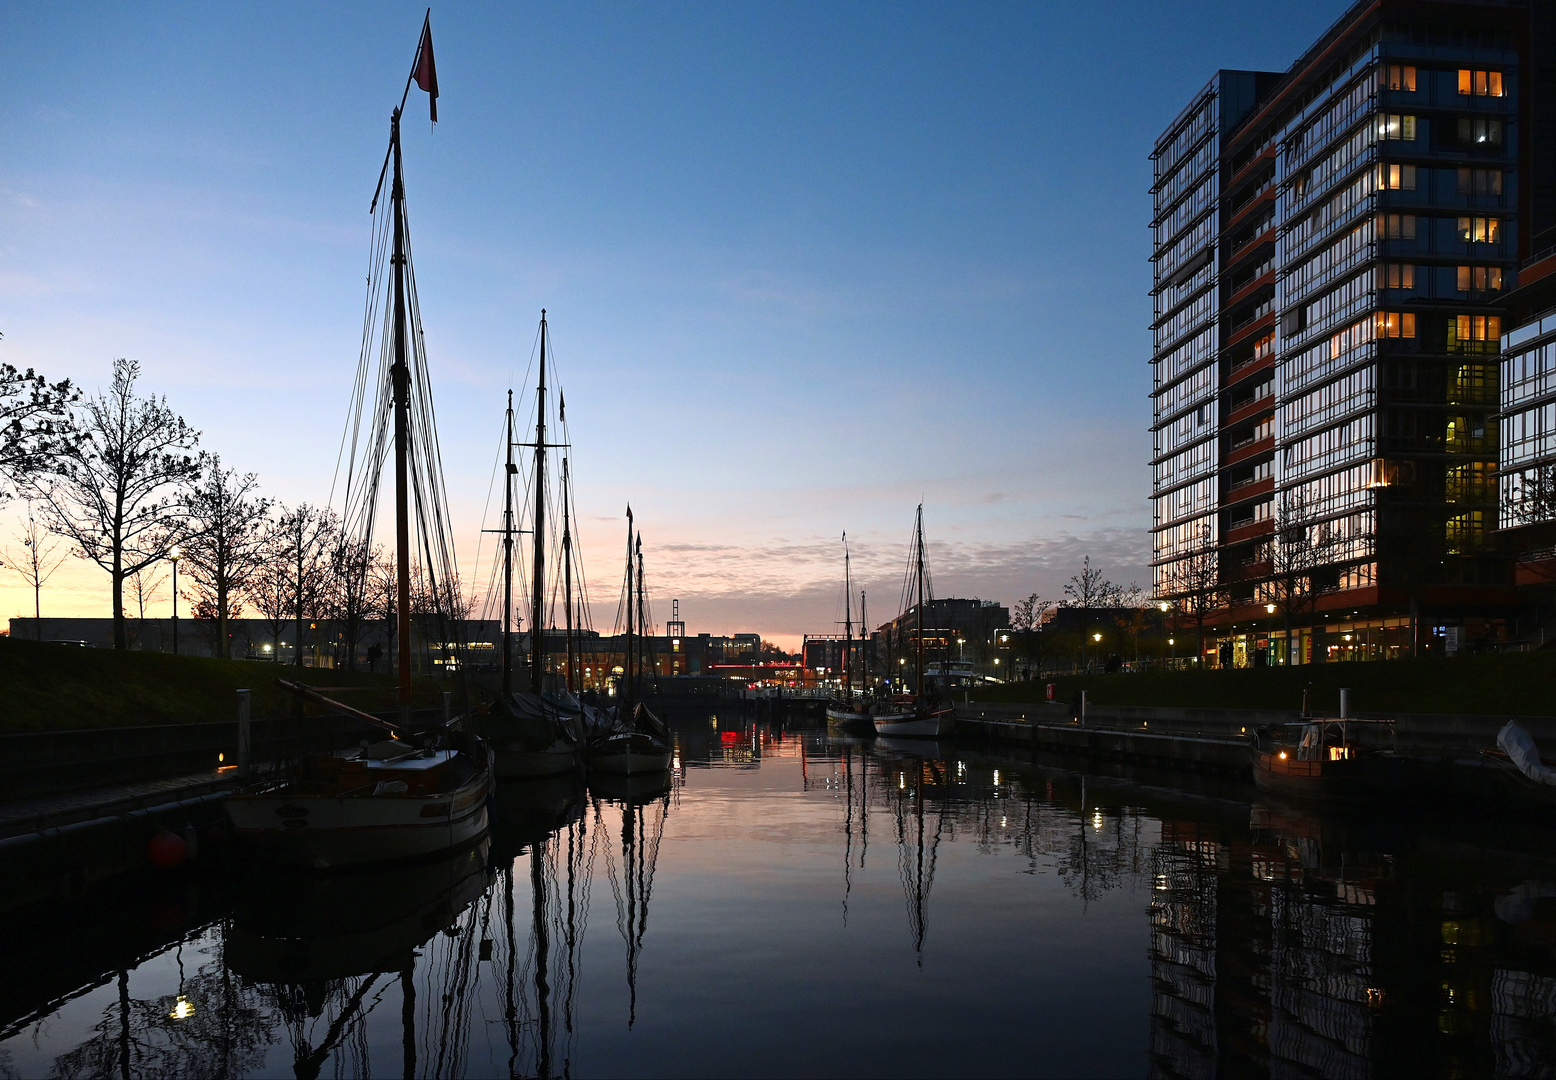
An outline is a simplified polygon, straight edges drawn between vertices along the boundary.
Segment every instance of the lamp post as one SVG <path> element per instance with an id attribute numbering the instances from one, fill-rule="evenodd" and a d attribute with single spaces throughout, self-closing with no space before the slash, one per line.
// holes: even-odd
<path id="1" fill-rule="evenodd" d="M 1270 644 L 1269 649 L 1270 654 L 1273 654 L 1273 616 L 1276 610 L 1276 603 L 1270 602 L 1264 605 L 1267 614 L 1270 618 L 1267 630 L 1267 638 Z"/>
<path id="2" fill-rule="evenodd" d="M 173 594 L 172 633 L 173 653 L 176 657 L 179 653 L 178 581 L 178 563 L 182 555 L 181 547 L 175 546 L 170 549 L 168 554 L 172 564 L 172 590 Z"/>

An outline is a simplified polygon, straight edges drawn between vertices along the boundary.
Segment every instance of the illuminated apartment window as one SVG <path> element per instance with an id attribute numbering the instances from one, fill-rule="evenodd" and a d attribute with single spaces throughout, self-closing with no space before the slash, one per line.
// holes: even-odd
<path id="1" fill-rule="evenodd" d="M 1500 97 L 1507 96 L 1502 72 L 1465 69 L 1458 69 L 1458 94 L 1465 96 L 1481 96 Z"/>
<path id="2" fill-rule="evenodd" d="M 1501 267 L 1475 266 L 1458 266 L 1457 271 L 1458 290 L 1464 292 L 1496 291 L 1503 289 L 1503 273 Z"/>
<path id="3" fill-rule="evenodd" d="M 1502 195 L 1502 171 L 1495 169 L 1480 169 L 1458 168 L 1458 193 L 1463 194 L 1479 194 Z"/>
<path id="4" fill-rule="evenodd" d="M 1403 190 L 1415 190 L 1417 186 L 1417 167 L 1413 165 L 1404 165 L 1392 163 L 1387 163 L 1379 165 L 1379 186 L 1384 189 Z"/>
<path id="5" fill-rule="evenodd" d="M 1500 317 L 1493 315 L 1459 315 L 1449 324 L 1450 334 L 1450 342 L 1497 342 L 1501 334 Z"/>
<path id="6" fill-rule="evenodd" d="M 1493 217 L 1466 216 L 1457 218 L 1457 233 L 1460 242 L 1496 244 L 1500 242 L 1501 237 L 1500 226 L 1500 219 Z"/>
<path id="7" fill-rule="evenodd" d="M 1417 221 L 1415 215 L 1403 214 L 1378 214 L 1377 231 L 1381 237 L 1393 239 L 1415 239 L 1417 235 Z"/>
<path id="8" fill-rule="evenodd" d="M 1413 92 L 1417 89 L 1416 82 L 1416 70 L 1414 66 L 1388 65 L 1380 68 L 1380 83 L 1384 89 Z"/>
<path id="9" fill-rule="evenodd" d="M 1460 143 L 1495 146 L 1501 145 L 1503 140 L 1503 125 L 1501 120 L 1480 118 L 1460 118 L 1458 122 L 1458 134 Z"/>
<path id="10" fill-rule="evenodd" d="M 1414 338 L 1416 334 L 1416 317 L 1414 313 L 1385 312 L 1376 313 L 1376 336 L 1380 338 L 1386 337 L 1397 338 Z"/>
<path id="11" fill-rule="evenodd" d="M 1410 289 L 1414 288 L 1414 264 L 1405 264 L 1392 263 L 1379 266 L 1379 286 L 1383 288 L 1399 288 Z"/>
<path id="12" fill-rule="evenodd" d="M 1253 357 L 1255 360 L 1262 359 L 1273 352 L 1274 342 L 1274 333 L 1272 332 L 1262 337 L 1255 343 Z"/>
<path id="13" fill-rule="evenodd" d="M 1488 364 L 1465 364 L 1458 367 L 1451 383 L 1449 403 L 1465 405 L 1495 405 L 1497 396 L 1497 381 L 1494 368 Z"/>
<path id="14" fill-rule="evenodd" d="M 1379 127 L 1378 134 L 1380 139 L 1391 140 L 1412 141 L 1416 139 L 1416 117 L 1412 115 L 1390 114 L 1382 114 L 1379 118 Z"/>
<path id="15" fill-rule="evenodd" d="M 1445 478 L 1445 492 L 1448 502 L 1467 502 L 1486 501 L 1494 497 L 1496 486 L 1496 462 L 1471 462 L 1450 467 Z"/>

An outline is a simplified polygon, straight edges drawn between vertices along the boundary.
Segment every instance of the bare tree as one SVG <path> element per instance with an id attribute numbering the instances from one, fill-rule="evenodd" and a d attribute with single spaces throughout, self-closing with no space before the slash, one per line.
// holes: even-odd
<path id="1" fill-rule="evenodd" d="M 1209 615 L 1220 606 L 1222 591 L 1219 578 L 1219 559 L 1213 532 L 1209 524 L 1201 524 L 1187 554 L 1171 566 L 1168 582 L 1168 594 L 1176 600 L 1180 612 L 1194 620 L 1197 629 L 1198 649 L 1196 665 L 1202 665 L 1204 654 L 1204 624 Z"/>
<path id="2" fill-rule="evenodd" d="M 331 548 L 328 578 L 328 588 L 323 597 L 323 610 L 336 625 L 342 637 L 347 669 L 355 671 L 357 651 L 365 621 L 377 614 L 372 602 L 377 595 L 371 573 L 372 567 L 384 559 L 383 551 L 369 548 L 365 541 L 341 538 Z"/>
<path id="3" fill-rule="evenodd" d="M 80 396 L 68 380 L 52 384 L 31 369 L 21 371 L 9 364 L 0 364 L 0 478 L 10 483 L 0 486 L 0 503 L 12 497 L 10 485 L 22 483 L 40 470 L 49 458 L 75 439 L 75 433 L 69 423 L 69 408 Z"/>
<path id="4" fill-rule="evenodd" d="M 1519 472 L 1506 506 L 1509 515 L 1516 524 L 1525 525 L 1556 521 L 1556 463 L 1549 463 Z"/>
<path id="5" fill-rule="evenodd" d="M 215 656 L 231 659 L 228 619 L 239 617 L 249 583 L 265 560 L 266 522 L 273 501 L 257 495 L 258 482 L 254 473 L 238 474 L 235 470 L 223 469 L 219 455 L 210 457 L 198 481 L 191 484 L 186 496 L 188 531 L 183 557 L 192 589 L 191 602 L 208 610 L 215 622 Z"/>
<path id="6" fill-rule="evenodd" d="M 1043 614 L 1057 603 L 1057 601 L 1041 598 L 1038 594 L 1034 593 L 1016 603 L 1012 611 L 1012 629 L 1019 631 L 1031 631 L 1036 629 Z"/>
<path id="7" fill-rule="evenodd" d="M 1091 567 L 1089 555 L 1084 558 L 1082 571 L 1071 578 L 1064 588 L 1067 605 L 1081 611 L 1080 640 L 1082 668 L 1086 665 L 1085 652 L 1089 626 L 1090 612 L 1095 609 L 1116 606 L 1120 591 L 1118 586 L 1103 577 L 1102 569 Z"/>
<path id="8" fill-rule="evenodd" d="M 1282 493 L 1278 502 L 1271 539 L 1265 545 L 1271 568 L 1271 598 L 1283 616 L 1286 645 L 1286 664 L 1291 662 L 1291 637 L 1293 620 L 1305 612 L 1311 613 L 1318 596 L 1313 572 L 1323 562 L 1326 552 L 1332 546 L 1329 526 L 1315 524 L 1311 508 L 1302 489 L 1293 489 Z"/>
<path id="9" fill-rule="evenodd" d="M 199 474 L 201 464 L 192 454 L 200 435 L 169 409 L 164 398 L 138 397 L 134 389 L 141 370 L 137 361 L 117 359 L 110 389 L 88 399 L 70 420 L 70 426 L 52 445 L 53 451 L 32 488 L 44 505 L 47 527 L 75 543 L 79 555 L 94 562 L 110 574 L 115 649 L 125 649 L 124 579 L 162 559 L 183 537 L 185 509 L 181 498 L 184 486 Z"/>
<path id="10" fill-rule="evenodd" d="M 155 565 L 136 572 L 129 580 L 131 594 L 136 604 L 137 616 L 137 646 L 144 649 L 145 643 L 143 629 L 145 617 L 145 609 L 148 602 L 154 602 L 160 593 L 161 587 L 167 580 L 167 575 L 157 575 Z"/>
<path id="11" fill-rule="evenodd" d="M 305 503 L 282 513 L 266 536 L 266 547 L 272 571 L 276 576 L 275 587 L 286 597 L 295 626 L 294 664 L 303 667 L 303 621 L 320 618 L 332 581 L 332 558 L 340 542 L 339 522 L 329 510 Z"/>
<path id="12" fill-rule="evenodd" d="M 1136 662 L 1140 660 L 1139 634 L 1149 626 L 1149 617 L 1142 603 L 1143 591 L 1138 584 L 1132 582 L 1128 588 L 1120 591 L 1118 605 L 1126 610 L 1115 620 L 1120 629 L 1132 636 Z"/>
<path id="13" fill-rule="evenodd" d="M 65 560 L 67 553 L 59 552 L 58 545 L 38 522 L 30 504 L 26 524 L 19 537 L 21 551 L 14 553 L 7 549 L 4 553 L 4 564 L 23 579 L 33 589 L 35 596 L 35 636 L 41 641 L 41 588 Z"/>

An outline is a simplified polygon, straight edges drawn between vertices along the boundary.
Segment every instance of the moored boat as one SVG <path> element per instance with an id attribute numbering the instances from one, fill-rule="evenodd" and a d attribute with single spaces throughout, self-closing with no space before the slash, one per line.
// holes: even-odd
<path id="1" fill-rule="evenodd" d="M 1413 792 L 1417 773 L 1411 760 L 1395 753 L 1393 721 L 1314 718 L 1257 729 L 1251 750 L 1253 779 L 1259 790 L 1280 796 L 1327 803 L 1359 803 L 1401 797 Z"/>
<path id="2" fill-rule="evenodd" d="M 461 848 L 477 842 L 488 831 L 487 802 L 494 781 L 490 750 L 476 739 L 467 747 L 420 745 L 411 739 L 390 739 L 357 750 L 303 759 L 289 779 L 230 796 L 225 805 L 237 837 L 276 861 L 318 869 L 416 858 Z"/>
<path id="3" fill-rule="evenodd" d="M 873 725 L 878 735 L 905 738 L 935 738 L 955 733 L 956 722 L 951 710 L 946 709 L 932 713 L 907 712 L 886 714 L 873 717 Z"/>

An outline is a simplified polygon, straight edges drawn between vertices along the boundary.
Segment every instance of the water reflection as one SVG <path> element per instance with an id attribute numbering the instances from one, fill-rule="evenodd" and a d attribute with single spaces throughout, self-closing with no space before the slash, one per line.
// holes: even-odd
<path id="1" fill-rule="evenodd" d="M 949 743 L 849 739 L 754 724 L 738 715 L 698 715 L 675 724 L 675 770 L 654 776 L 514 783 L 499 789 L 487 842 L 439 862 L 321 877 L 283 873 L 233 858 L 54 911 L 12 915 L 0 947 L 0 1076 L 575 1076 L 632 1072 L 1083 1072 L 1164 1076 L 1422 1074 L 1549 1076 L 1556 1057 L 1556 873 L 1548 825 L 1482 827 L 1403 816 L 1345 819 L 1249 802 L 1243 789 L 1177 791 L 1166 777 L 1078 774 L 1056 763 L 988 754 Z M 616 934 L 588 930 L 598 886 L 608 887 Z M 922 1001 L 937 1002 L 936 1039 L 922 1041 Z M 781 1036 L 801 1024 L 808 1040 Z"/>

